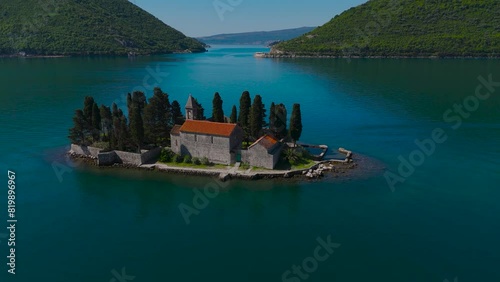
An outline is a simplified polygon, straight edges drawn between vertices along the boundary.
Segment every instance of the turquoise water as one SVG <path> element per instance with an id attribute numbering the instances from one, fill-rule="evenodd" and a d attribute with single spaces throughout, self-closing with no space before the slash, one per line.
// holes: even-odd
<path id="1" fill-rule="evenodd" d="M 0 169 L 5 175 L 0 202 L 0 230 L 6 230 L 7 169 L 15 171 L 17 179 L 16 277 L 7 273 L 7 243 L 0 235 L 0 281 L 120 281 L 112 271 L 121 272 L 122 268 L 137 281 L 282 281 L 283 273 L 313 255 L 319 237 L 341 245 L 308 276 L 307 281 L 453 281 L 498 281 L 500 257 L 500 190 L 500 86 L 487 100 L 482 100 L 456 130 L 442 118 L 447 110 L 475 93 L 481 75 L 500 82 L 500 62 L 496 60 L 383 60 L 255 59 L 252 53 L 267 50 L 259 47 L 235 47 L 219 46 L 206 53 L 135 58 L 0 59 Z M 93 95 L 99 103 L 125 105 L 125 93 L 152 87 L 155 83 L 183 104 L 190 92 L 209 110 L 214 92 L 221 92 L 226 113 L 237 103 L 242 91 L 249 90 L 252 95 L 261 94 L 267 107 L 273 102 L 283 102 L 290 110 L 293 103 L 301 103 L 304 128 L 302 141 L 346 148 L 380 161 L 386 169 L 372 176 L 320 182 L 233 181 L 186 223 L 179 209 L 180 203 L 193 206 L 194 192 L 215 180 L 157 174 L 146 172 L 85 169 L 76 167 L 61 154 L 67 149 L 67 133 L 74 110 L 82 106 L 84 96 Z M 398 172 L 400 154 L 406 159 L 418 148 L 413 141 L 429 139 L 436 128 L 442 128 L 448 138 L 403 182 L 391 189 L 383 175 L 385 171 Z M 304 281 L 297 275 L 291 274 L 288 281 Z"/>

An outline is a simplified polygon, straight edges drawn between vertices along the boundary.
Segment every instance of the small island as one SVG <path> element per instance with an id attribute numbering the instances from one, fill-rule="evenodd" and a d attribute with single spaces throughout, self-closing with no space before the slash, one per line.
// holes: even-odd
<path id="1" fill-rule="evenodd" d="M 204 106 L 190 94 L 184 107 L 186 115 L 182 114 L 180 103 L 176 101 L 170 103 L 168 94 L 163 92 L 160 88 L 155 88 L 152 97 L 148 100 L 143 92 L 128 93 L 127 100 L 128 119 L 115 103 L 110 108 L 104 105 L 98 106 L 93 97 L 85 97 L 83 109 L 76 110 L 69 136 L 72 144 L 70 153 L 73 157 L 84 158 L 101 167 L 112 166 L 122 166 L 133 167 L 185 174 L 218 176 L 223 180 L 234 178 L 251 179 L 289 177 L 301 175 L 311 178 L 321 177 L 327 170 L 349 169 L 355 166 L 352 162 L 352 152 L 343 149 L 339 152 L 346 154 L 346 159 L 323 160 L 329 146 L 301 144 L 297 142 L 302 136 L 302 116 L 300 104 L 294 104 L 289 122 L 286 108 L 284 104 L 271 103 L 268 116 L 261 95 L 256 95 L 252 101 L 249 91 L 242 92 L 239 107 L 233 104 L 230 116 L 224 115 L 222 98 L 218 92 L 214 94 L 211 117 L 206 118 Z M 339 168 L 343 163 L 349 166 Z M 314 154 L 311 149 L 321 153 Z"/>

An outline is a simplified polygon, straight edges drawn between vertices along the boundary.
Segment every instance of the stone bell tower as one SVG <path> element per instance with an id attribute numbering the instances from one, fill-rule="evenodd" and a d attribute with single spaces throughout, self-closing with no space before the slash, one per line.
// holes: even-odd
<path id="1" fill-rule="evenodd" d="M 197 115 L 197 105 L 194 98 L 193 98 L 191 94 L 190 93 L 185 107 L 186 115 L 186 119 L 189 120 L 195 120 Z"/>

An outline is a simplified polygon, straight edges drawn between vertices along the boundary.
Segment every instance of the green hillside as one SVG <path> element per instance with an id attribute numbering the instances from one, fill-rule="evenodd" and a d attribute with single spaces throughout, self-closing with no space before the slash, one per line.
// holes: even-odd
<path id="1" fill-rule="evenodd" d="M 371 0 L 364 4 L 348 10 L 334 18 L 328 23 L 301 37 L 279 44 L 271 52 L 278 53 L 283 52 L 289 55 L 298 55 L 363 56 L 403 56 L 416 57 L 421 56 L 456 57 L 500 57 L 500 0 Z"/>
<path id="2" fill-rule="evenodd" d="M 0 0 L 0 55 L 15 54 L 22 52 L 33 55 L 123 55 L 133 52 L 140 54 L 150 54 L 180 52 L 201 52 L 205 51 L 204 45 L 196 40 L 187 37 L 180 32 L 170 27 L 150 14 L 126 0 Z"/>

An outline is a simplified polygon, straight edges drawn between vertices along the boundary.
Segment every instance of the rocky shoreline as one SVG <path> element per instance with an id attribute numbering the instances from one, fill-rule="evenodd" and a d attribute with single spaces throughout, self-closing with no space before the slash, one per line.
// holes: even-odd
<path id="1" fill-rule="evenodd" d="M 352 159 L 352 151 L 345 160 L 328 160 L 318 163 L 307 169 L 280 171 L 260 171 L 248 172 L 229 169 L 225 170 L 215 169 L 187 168 L 170 166 L 158 163 L 138 166 L 129 164 L 114 164 L 110 166 L 99 166 L 96 157 L 82 155 L 69 152 L 69 157 L 86 165 L 97 167 L 101 169 L 126 169 L 154 171 L 165 173 L 190 176 L 213 177 L 217 177 L 222 181 L 226 181 L 234 179 L 247 180 L 282 179 L 296 179 L 300 178 L 313 180 L 322 178 L 331 175 L 338 178 L 338 175 L 343 175 L 359 167 Z"/>
<path id="2" fill-rule="evenodd" d="M 135 53 L 131 52 L 127 53 L 107 54 L 87 53 L 82 53 L 51 55 L 37 55 L 29 54 L 22 52 L 14 54 L 0 54 L 0 58 L 59 58 L 82 57 L 127 57 L 131 58 L 136 57 L 145 57 L 157 55 L 172 54 L 184 54 L 205 53 L 209 50 L 201 51 L 193 51 L 188 49 L 186 50 L 177 50 L 168 52 L 148 53 Z"/>
<path id="3" fill-rule="evenodd" d="M 71 56 L 65 55 L 31 55 L 13 54 L 8 55 L 6 54 L 0 54 L 0 58 L 66 58 Z"/>
<path id="4" fill-rule="evenodd" d="M 327 55 L 316 54 L 304 55 L 293 54 L 271 53 L 261 53 L 255 56 L 261 58 L 315 58 L 338 59 L 499 59 L 500 56 L 488 56 L 484 57 L 464 56 L 396 56 L 398 55 L 392 56 L 349 56 Z"/>

